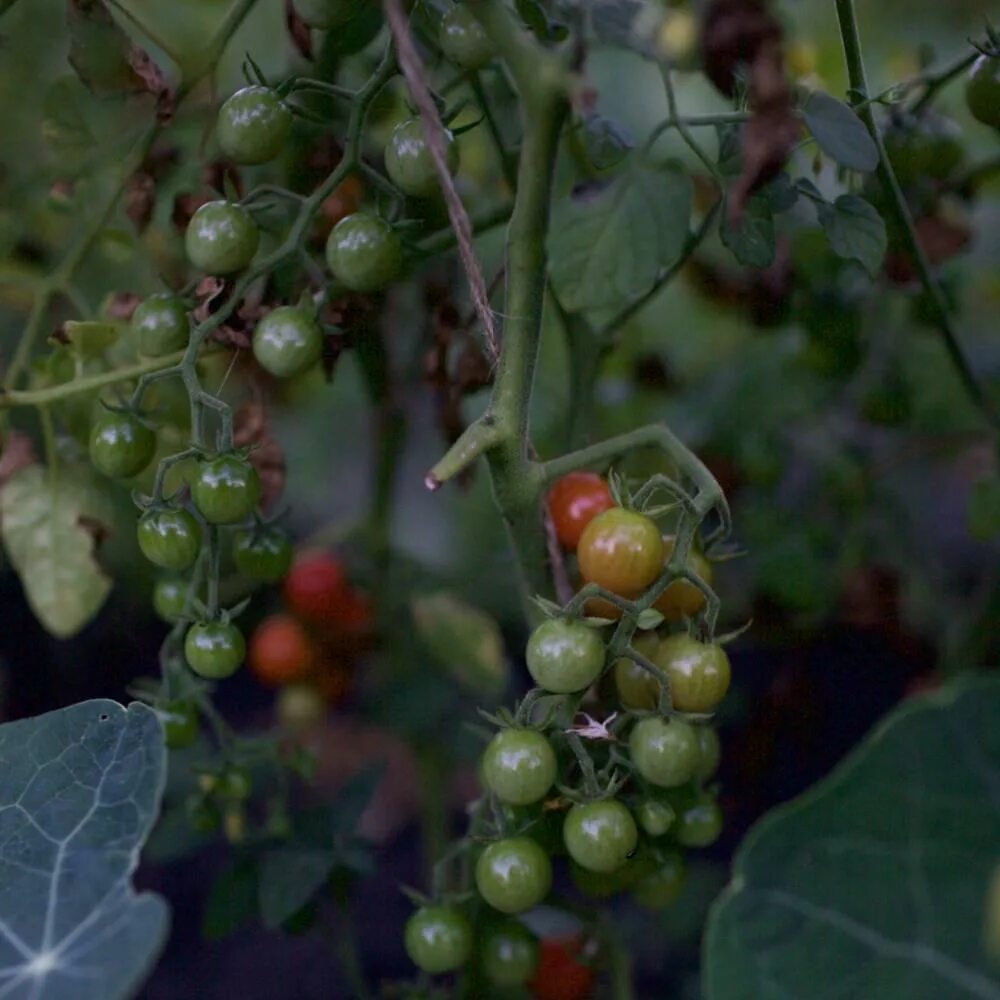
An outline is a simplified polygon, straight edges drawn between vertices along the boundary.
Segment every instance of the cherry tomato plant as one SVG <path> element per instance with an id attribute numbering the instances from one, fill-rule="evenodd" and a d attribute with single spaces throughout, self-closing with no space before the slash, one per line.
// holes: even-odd
<path id="1" fill-rule="evenodd" d="M 98 615 L 111 587 L 101 546 L 110 524 L 133 549 L 150 608 L 165 629 L 156 676 L 133 681 L 134 714 L 160 767 L 149 815 L 158 807 L 167 750 L 172 774 L 152 844 L 167 855 L 225 839 L 229 865 L 210 891 L 203 924 L 212 937 L 255 915 L 269 928 L 334 936 L 352 997 L 372 997 L 376 980 L 359 959 L 349 919 L 351 894 L 375 863 L 375 848 L 359 834 L 381 772 L 362 768 L 334 794 L 319 781 L 329 723 L 355 717 L 398 738 L 419 776 L 424 871 L 402 889 L 414 906 L 397 935 L 408 962 L 379 995 L 415 997 L 635 997 L 628 940 L 615 926 L 612 907 L 635 904 L 646 929 L 685 892 L 690 871 L 726 831 L 725 743 L 716 726 L 740 671 L 727 650 L 751 611 L 726 570 L 802 485 L 785 478 L 770 432 L 795 425 L 798 400 L 820 394 L 845 421 L 885 430 L 910 420 L 912 384 L 869 328 L 911 309 L 934 341 L 980 437 L 997 453 L 998 396 L 967 350 L 944 264 L 965 246 L 954 217 L 996 173 L 997 157 L 970 165 L 962 131 L 938 110 L 943 94 L 959 91 L 971 120 L 995 141 L 1000 119 L 1000 38 L 989 26 L 949 62 L 926 64 L 894 85 L 872 90 L 853 0 L 834 0 L 846 85 L 831 94 L 771 3 L 758 0 L 687 3 L 470 0 L 290 0 L 282 37 L 242 34 L 265 4 L 234 0 L 194 52 L 175 44 L 146 5 L 117 0 L 68 0 L 69 68 L 45 97 L 43 132 L 65 157 L 46 195 L 47 226 L 32 234 L 0 214 L 18 335 L 3 365 L 0 508 L 4 546 L 42 625 L 59 638 L 75 635 Z M 794 314 L 800 336 L 766 350 L 809 371 L 803 390 L 771 391 L 764 407 L 705 399 L 700 426 L 727 425 L 722 435 L 669 428 L 660 405 L 608 415 L 600 373 L 635 352 L 636 322 L 674 293 L 682 278 L 759 305 L 761 318 Z M 408 405 L 424 392 L 439 432 L 420 502 L 465 506 L 488 479 L 491 531 L 504 533 L 506 632 L 448 583 L 440 561 L 399 544 L 397 493 L 411 472 Z M 312 401 L 339 392 L 350 365 L 371 440 L 369 510 L 352 524 L 299 514 L 309 459 L 282 445 L 306 424 L 337 480 L 331 510 L 363 477 L 338 461 L 353 445 L 352 428 Z M 655 79 L 662 113 L 639 142 L 603 113 L 592 56 L 607 48 L 624 50 Z M 791 544 L 754 562 L 780 564 L 757 589 L 804 618 L 812 608 Z M 868 481 L 853 475 L 851 448 L 801 440 L 801 450 L 824 451 L 823 499 L 848 507 Z M 268 706 L 270 725 L 247 732 L 226 713 L 227 690 L 244 683 Z M 997 533 L 1000 490 L 994 467 L 976 487 L 975 522 L 987 538 Z M 476 758 L 460 829 L 448 812 L 448 765 Z M 545 352 L 557 351 L 565 404 L 553 420 Z M 732 510 L 724 488 L 744 477 L 765 492 Z M 125 245 L 127 284 L 94 263 Z M 45 976 L 62 944 L 45 942 L 26 970 Z M 688 107 L 691 80 L 715 93 L 715 111 Z M 23 4 L 7 1 L 0 12 L 19 32 L 32 29 Z M 135 992 L 136 971 L 116 978 L 108 997 Z M 669 373 L 636 363 L 638 381 L 669 382 Z M 118 136 L 110 163 L 92 130 Z M 235 57 L 243 79 L 234 83 L 219 66 Z M 0 928 L 22 926 L 0 909 Z"/>

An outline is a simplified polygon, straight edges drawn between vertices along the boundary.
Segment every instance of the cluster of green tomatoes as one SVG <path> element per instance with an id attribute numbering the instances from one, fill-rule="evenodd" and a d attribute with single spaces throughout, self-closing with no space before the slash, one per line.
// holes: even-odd
<path id="1" fill-rule="evenodd" d="M 419 968 L 433 975 L 453 971 L 475 960 L 497 988 L 526 983 L 535 973 L 538 943 L 518 916 L 546 901 L 554 880 L 553 857 L 567 859 L 569 877 L 579 892 L 599 899 L 627 891 L 637 904 L 658 910 L 676 899 L 684 883 L 684 850 L 709 846 L 721 833 L 722 817 L 711 782 L 720 762 L 720 744 L 709 719 L 729 687 L 731 669 L 723 646 L 692 635 L 684 612 L 655 629 L 636 633 L 630 648 L 638 657 L 611 655 L 602 631 L 608 620 L 555 614 L 536 627 L 528 639 L 525 662 L 536 686 L 531 712 L 501 713 L 500 726 L 485 748 L 480 767 L 481 781 L 494 814 L 496 837 L 479 837 L 474 829 L 466 843 L 474 855 L 475 899 L 445 898 L 415 911 L 404 932 L 407 952 Z M 651 517 L 616 506 L 597 511 L 592 503 L 578 545 L 595 549 L 602 559 L 584 558 L 589 571 L 635 597 L 659 575 L 669 551 Z M 601 723 L 585 715 L 583 724 L 557 725 L 538 708 L 545 698 L 576 707 L 589 689 L 618 709 Z M 592 483 L 570 483 L 577 516 Z M 474 960 L 474 925 L 484 942 Z"/>

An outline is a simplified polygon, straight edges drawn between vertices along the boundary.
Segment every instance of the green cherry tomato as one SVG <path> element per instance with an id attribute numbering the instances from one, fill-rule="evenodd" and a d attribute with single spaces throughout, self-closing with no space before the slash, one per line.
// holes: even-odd
<path id="1" fill-rule="evenodd" d="M 251 261 L 256 253 L 259 241 L 259 232 L 257 226 L 249 212 L 241 206 L 223 201 L 213 201 L 201 206 L 192 216 L 185 234 L 185 246 L 188 259 L 196 268 L 212 275 L 228 275 L 244 269 Z"/>
<path id="2" fill-rule="evenodd" d="M 483 27 L 466 5 L 458 4 L 450 9 L 441 20 L 438 38 L 440 49 L 446 58 L 461 69 L 472 71 L 480 69 L 490 61 L 493 55 L 493 47 Z"/>
<path id="3" fill-rule="evenodd" d="M 620 702 L 624 708 L 636 710 L 655 710 L 659 705 L 660 686 L 655 676 L 627 657 L 623 657 L 616 661 L 614 669 L 614 679 Z M 657 635 L 653 632 L 647 632 L 632 640 L 632 645 L 636 651 L 649 660 L 655 662 L 660 643 Z"/>
<path id="4" fill-rule="evenodd" d="M 614 593 L 630 599 L 642 593 L 662 572 L 664 559 L 664 541 L 654 521 L 642 514 L 616 506 L 599 514 L 585 527 L 577 549 L 580 573 L 585 582 L 597 584 Z"/>
<path id="5" fill-rule="evenodd" d="M 687 847 L 707 847 L 717 840 L 721 832 L 723 823 L 721 811 L 716 801 L 711 798 L 705 797 L 699 799 L 680 812 L 674 834 L 679 843 Z"/>
<path id="6" fill-rule="evenodd" d="M 212 524 L 229 524 L 241 522 L 252 514 L 260 498 L 260 481 L 257 471 L 248 460 L 232 453 L 225 453 L 200 463 L 190 486 L 192 499 L 206 521 Z"/>
<path id="7" fill-rule="evenodd" d="M 330 233 L 326 246 L 326 258 L 331 274 L 352 291 L 372 292 L 382 288 L 394 280 L 401 271 L 403 263 L 403 253 L 401 241 L 389 224 L 379 217 L 370 213 L 358 212 L 341 219 Z"/>
<path id="8" fill-rule="evenodd" d="M 220 110 L 216 128 L 217 139 L 222 152 L 237 163 L 249 165 L 267 162 L 278 155 L 286 141 L 291 127 L 291 112 L 274 91 L 264 86 L 254 85 L 242 88 L 225 101 Z"/>
<path id="9" fill-rule="evenodd" d="M 538 962 L 538 941 L 520 922 L 510 920 L 495 928 L 488 933 L 481 947 L 481 958 L 484 971 L 493 984 L 502 988 L 519 987 L 534 975 Z"/>
<path id="10" fill-rule="evenodd" d="M 537 731 L 526 729 L 504 729 L 495 734 L 485 750 L 483 760 L 483 777 L 501 802 L 513 805 L 526 805 L 542 800 L 556 779 L 557 765 L 555 754 L 547 738 Z"/>
<path id="11" fill-rule="evenodd" d="M 715 729 L 706 725 L 698 725 L 695 729 L 698 741 L 698 764 L 695 775 L 700 781 L 706 781 L 716 773 L 721 759 L 721 748 L 719 738 Z"/>
<path id="12" fill-rule="evenodd" d="M 188 702 L 173 702 L 166 706 L 161 717 L 166 745 L 169 749 L 182 749 L 192 745 L 198 737 L 198 712 L 194 705 Z"/>
<path id="13" fill-rule="evenodd" d="M 417 910 L 407 921 L 404 932 L 404 942 L 407 953 L 413 963 L 424 972 L 435 975 L 456 970 L 467 963 L 472 951 L 473 935 L 469 922 L 461 912 L 452 908 L 441 906 L 428 906 Z"/>
<path id="14" fill-rule="evenodd" d="M 89 453 L 91 462 L 98 471 L 111 478 L 128 478 L 137 474 L 148 464 L 153 455 L 156 445 L 156 434 L 131 413 L 110 411 L 106 410 L 95 421 L 90 434 Z"/>
<path id="15" fill-rule="evenodd" d="M 367 0 L 293 0 L 293 5 L 296 13 L 308 26 L 324 30 L 344 25 L 363 10 Z"/>
<path id="16" fill-rule="evenodd" d="M 401 122 L 394 130 L 385 151 L 385 167 L 390 178 L 405 194 L 417 197 L 430 197 L 439 193 L 440 185 L 429 145 L 420 119 L 414 118 Z M 458 148 L 449 130 L 443 132 L 447 165 L 450 173 L 454 174 L 458 166 Z"/>
<path id="17" fill-rule="evenodd" d="M 293 548 L 287 535 L 279 529 L 268 527 L 250 531 L 240 531 L 234 536 L 232 552 L 234 564 L 239 572 L 248 578 L 268 582 L 274 582 L 284 577 L 291 565 L 293 557 Z"/>
<path id="18" fill-rule="evenodd" d="M 668 720 L 655 715 L 641 719 L 633 728 L 629 740 L 631 759 L 638 772 L 644 779 L 657 786 L 668 788 L 685 784 L 693 778 L 700 762 L 699 748 L 697 734 L 692 726 L 678 719 Z"/>
<path id="19" fill-rule="evenodd" d="M 239 628 L 231 624 L 219 622 L 204 622 L 191 625 L 186 634 L 184 649 L 188 665 L 196 674 L 209 679 L 222 679 L 230 676 L 240 667 L 245 655 L 245 640 Z"/>
<path id="20" fill-rule="evenodd" d="M 526 652 L 527 666 L 532 677 L 538 685 L 553 693 L 573 693 L 589 687 L 601 673 L 605 658 L 605 646 L 598 631 L 580 622 L 553 619 L 544 622 L 535 629 L 529 639 Z"/>
<path id="21" fill-rule="evenodd" d="M 198 523 L 191 513 L 181 508 L 150 509 L 141 516 L 137 528 L 137 537 L 140 550 L 149 561 L 163 568 L 178 571 L 187 570 L 194 562 L 200 549 L 200 531 Z"/>
<path id="22" fill-rule="evenodd" d="M 679 633 L 664 639 L 660 645 L 657 661 L 668 675 L 672 704 L 675 709 L 686 712 L 705 713 L 713 711 L 724 696 L 730 684 L 731 669 L 728 657 L 722 647 L 716 644 L 704 644 L 684 633 Z"/>
<path id="23" fill-rule="evenodd" d="M 291 306 L 282 306 L 271 311 L 259 321 L 253 333 L 252 348 L 255 359 L 267 371 L 278 378 L 288 378 L 307 370 L 319 359 L 322 352 L 323 334 L 315 319 L 302 309 Z"/>
<path id="24" fill-rule="evenodd" d="M 150 296 L 138 305 L 130 320 L 130 329 L 137 340 L 140 354 L 150 357 L 158 357 L 178 351 L 187 346 L 189 335 L 189 323 L 187 313 L 181 299 L 169 293 L 157 293 Z"/>
<path id="25" fill-rule="evenodd" d="M 528 837 L 515 837 L 498 841 L 487 846 L 477 861 L 475 875 L 477 889 L 485 901 L 496 909 L 508 914 L 518 913 L 531 908 L 540 903 L 548 893 L 552 879 L 551 863 L 548 856 L 538 843 Z"/>
<path id="26" fill-rule="evenodd" d="M 676 818 L 676 813 L 672 806 L 668 803 L 653 799 L 649 799 L 642 802 L 636 812 L 639 825 L 646 834 L 651 837 L 660 837 L 668 831 Z"/>
<path id="27" fill-rule="evenodd" d="M 972 116 L 982 123 L 1000 129 L 1000 58 L 991 58 L 984 54 L 975 61 L 971 69 L 966 83 L 965 94 L 967 107 Z"/>
<path id="28" fill-rule="evenodd" d="M 178 576 L 166 576 L 157 580 L 154 586 L 152 601 L 155 613 L 165 622 L 172 623 L 178 620 L 185 610 L 188 581 Z"/>
<path id="29" fill-rule="evenodd" d="M 632 896 L 639 905 L 649 909 L 662 909 L 674 902 L 679 896 L 684 884 L 685 876 L 684 860 L 679 851 L 656 851 L 656 865 L 636 880 L 632 887 Z"/>
<path id="30" fill-rule="evenodd" d="M 611 873 L 623 867 L 637 845 L 639 835 L 630 811 L 619 801 L 610 799 L 583 804 L 574 805 L 566 816 L 563 829 L 564 843 L 571 857 L 582 867 L 592 872 Z"/>

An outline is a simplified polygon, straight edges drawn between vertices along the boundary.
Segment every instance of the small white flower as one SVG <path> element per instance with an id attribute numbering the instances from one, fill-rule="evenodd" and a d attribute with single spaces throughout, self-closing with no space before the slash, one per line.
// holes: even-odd
<path id="1" fill-rule="evenodd" d="M 596 720 L 586 713 L 580 713 L 585 722 L 581 724 L 576 724 L 565 731 L 568 733 L 574 733 L 583 738 L 588 739 L 613 741 L 617 738 L 609 731 L 609 727 L 619 714 L 615 711 L 602 722 Z"/>

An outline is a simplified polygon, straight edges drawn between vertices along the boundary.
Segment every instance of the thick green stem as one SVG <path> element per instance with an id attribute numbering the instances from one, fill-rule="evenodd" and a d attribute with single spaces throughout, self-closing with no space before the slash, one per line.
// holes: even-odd
<path id="1" fill-rule="evenodd" d="M 888 201 L 890 211 L 901 233 L 906 250 L 912 259 L 921 283 L 925 289 L 931 314 L 940 333 L 951 361 L 970 398 L 994 429 L 1000 430 L 1000 413 L 975 376 L 960 344 L 952 323 L 945 298 L 932 273 L 930 264 L 917 236 L 911 212 L 888 157 L 875 118 L 873 106 L 867 102 L 869 92 L 858 25 L 853 0 L 835 0 L 851 90 L 862 100 L 857 109 L 879 151 L 878 177 Z M 950 78 L 946 73 L 942 78 Z"/>

